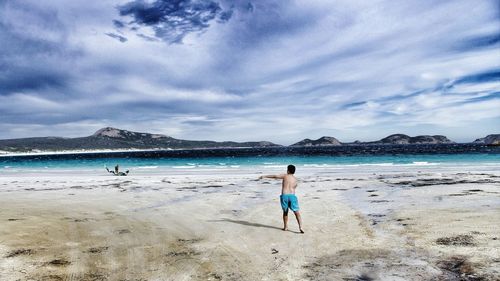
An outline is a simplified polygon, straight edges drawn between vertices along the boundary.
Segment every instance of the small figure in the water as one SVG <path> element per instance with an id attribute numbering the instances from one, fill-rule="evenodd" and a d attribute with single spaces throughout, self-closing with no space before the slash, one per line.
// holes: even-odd
<path id="1" fill-rule="evenodd" d="M 111 173 L 116 176 L 127 176 L 129 172 L 129 170 L 127 170 L 124 172 L 120 172 L 119 169 L 119 165 L 116 165 L 114 169 L 114 171 L 110 170 L 106 167 L 105 167 L 108 172 Z"/>

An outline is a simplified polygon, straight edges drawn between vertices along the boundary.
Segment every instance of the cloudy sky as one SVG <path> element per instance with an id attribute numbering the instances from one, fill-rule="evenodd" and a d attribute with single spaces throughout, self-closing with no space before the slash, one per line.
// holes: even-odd
<path id="1" fill-rule="evenodd" d="M 419 0 L 392 1 L 314 0 L 291 1 L 275 0 L 132 0 L 116 1 L 0 0 L 0 138 L 39 136 L 86 136 L 102 127 L 111 126 L 131 130 L 164 134 L 183 139 L 242 140 L 267 140 L 282 144 L 290 144 L 306 137 L 315 138 L 327 135 L 346 141 L 379 139 L 393 133 L 420 134 L 443 134 L 456 141 L 469 141 L 490 133 L 500 133 L 500 8 L 498 0 L 445 0 L 441 1 Z"/>

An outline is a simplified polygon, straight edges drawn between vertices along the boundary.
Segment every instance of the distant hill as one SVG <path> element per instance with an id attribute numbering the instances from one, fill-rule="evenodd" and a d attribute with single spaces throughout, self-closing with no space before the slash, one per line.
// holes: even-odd
<path id="1" fill-rule="evenodd" d="M 343 144 L 335 138 L 333 137 L 324 136 L 316 140 L 306 139 L 303 140 L 289 146 L 295 147 L 298 146 L 338 146 Z"/>
<path id="2" fill-rule="evenodd" d="M 450 144 L 455 142 L 449 140 L 446 136 L 440 135 L 432 135 L 434 136 L 426 135 L 421 135 L 413 137 L 403 134 L 394 134 L 377 141 L 368 143 L 373 144 Z"/>
<path id="3" fill-rule="evenodd" d="M 422 135 L 413 137 L 403 134 L 394 134 L 377 141 L 365 142 L 357 141 L 350 143 L 343 143 L 333 137 L 323 137 L 316 140 L 306 139 L 291 145 L 292 147 L 305 146 L 329 146 L 352 145 L 377 145 L 400 144 L 450 144 L 455 142 L 450 140 L 446 137 L 441 135 L 436 135 L 432 136 L 428 135 Z"/>
<path id="4" fill-rule="evenodd" d="M 500 145 L 500 134 L 491 134 L 483 138 L 476 139 L 474 142 L 474 143 L 492 145 Z"/>
<path id="5" fill-rule="evenodd" d="M 206 140 L 206 141 L 187 140 L 177 139 L 166 135 L 135 132 L 110 127 L 106 127 L 99 130 L 90 136 L 73 138 L 53 137 L 41 137 L 0 140 L 0 153 L 31 152 L 83 151 L 86 150 L 133 150 L 156 149 L 192 149 L 215 148 L 235 148 L 242 147 L 251 148 L 280 147 L 281 145 L 266 141 L 248 142 L 237 142 L 227 141 L 219 142 Z M 403 145 L 424 144 L 452 144 L 453 142 L 445 136 L 439 135 L 422 135 L 413 137 L 403 134 L 394 134 L 377 141 L 365 142 L 357 141 L 350 143 L 343 143 L 333 137 L 325 136 L 315 140 L 305 139 L 291 145 L 289 147 L 321 147 L 351 145 L 382 145 L 399 144 Z M 474 141 L 475 144 L 500 145 L 500 134 L 492 134 Z"/>
<path id="6" fill-rule="evenodd" d="M 50 137 L 44 137 L 13 139 L 0 140 L 0 151 L 15 152 L 60 151 L 75 150 L 124 149 L 179 149 L 208 148 L 253 147 L 275 147 L 279 145 L 267 141 L 253 142 L 236 142 L 226 141 L 222 142 L 210 141 L 199 141 L 176 139 L 166 135 L 135 132 L 109 127 L 98 130 L 92 136 L 72 138 Z"/>

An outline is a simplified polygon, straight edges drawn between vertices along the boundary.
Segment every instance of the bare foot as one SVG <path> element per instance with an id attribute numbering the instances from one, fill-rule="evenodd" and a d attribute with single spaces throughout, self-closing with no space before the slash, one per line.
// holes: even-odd
<path id="1" fill-rule="evenodd" d="M 283 231 L 287 231 L 289 229 L 285 228 L 282 228 Z"/>

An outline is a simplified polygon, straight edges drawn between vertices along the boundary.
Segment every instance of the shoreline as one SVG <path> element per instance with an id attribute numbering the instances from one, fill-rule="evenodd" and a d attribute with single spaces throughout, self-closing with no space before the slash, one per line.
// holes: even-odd
<path id="1" fill-rule="evenodd" d="M 0 157 L 12 157 L 33 156 L 45 156 L 56 155 L 87 154 L 110 153 L 138 152 L 147 152 L 164 151 L 175 150 L 173 149 L 163 148 L 161 149 L 108 149 L 86 150 L 72 150 L 50 151 L 28 152 L 8 152 L 4 151 L 0 152 Z"/>
<path id="2" fill-rule="evenodd" d="M 13 156 L 11 157 L 24 156 L 48 156 L 55 155 L 88 154 L 111 153 L 122 153 L 131 152 L 135 153 L 140 152 L 155 152 L 178 151 L 189 151 L 212 150 L 222 150 L 226 149 L 230 150 L 247 149 L 254 149 L 269 148 L 271 147 L 209 147 L 205 148 L 164 148 L 142 149 L 112 149 L 80 150 L 72 150 L 50 151 L 28 152 L 16 152 L 0 151 L 0 157 L 6 157 Z M 272 148 L 283 147 L 285 146 L 277 146 Z"/>
<path id="3" fill-rule="evenodd" d="M 36 168 L 28 167 L 14 167 L 0 168 L 0 179 L 13 178 L 24 178 L 45 177 L 54 178 L 77 177 L 92 179 L 96 178 L 103 179 L 139 179 L 151 177 L 170 176 L 192 176 L 196 177 L 213 176 L 224 177 L 228 175 L 242 176 L 246 175 L 279 174 L 283 172 L 286 168 L 287 164 L 279 165 L 274 164 L 272 165 L 243 165 L 235 167 L 227 166 L 192 166 L 188 167 L 182 166 L 173 167 L 169 166 L 155 166 L 133 167 L 121 165 L 121 170 L 130 170 L 129 175 L 118 177 L 110 174 L 102 167 L 40 167 Z M 315 166 L 301 165 L 296 165 L 299 171 L 297 176 L 310 176 L 314 174 L 323 176 L 328 175 L 332 177 L 355 175 L 387 173 L 412 173 L 419 174 L 433 172 L 453 172 L 459 170 L 468 173 L 493 173 L 498 172 L 498 163 L 484 163 L 442 164 L 429 163 L 431 164 L 395 164 L 391 165 L 383 164 L 330 165 L 319 165 Z"/>

